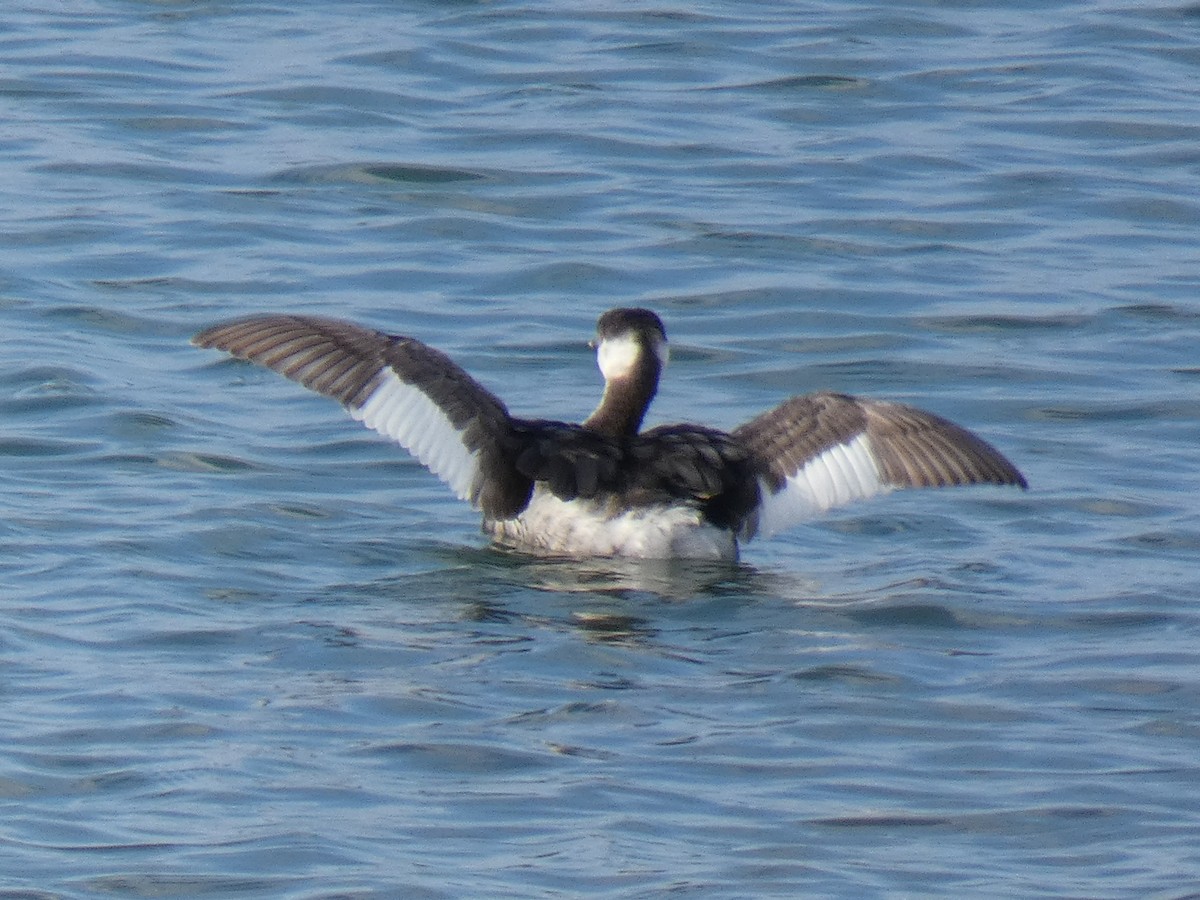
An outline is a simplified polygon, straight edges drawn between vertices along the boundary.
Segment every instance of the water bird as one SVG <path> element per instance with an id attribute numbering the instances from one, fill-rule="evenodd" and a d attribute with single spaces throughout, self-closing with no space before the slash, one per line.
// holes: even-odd
<path id="1" fill-rule="evenodd" d="M 412 337 L 392 335 L 343 320 L 306 315 L 266 314 L 221 323 L 198 333 L 192 343 L 258 363 L 342 404 L 354 419 L 397 442 L 483 515 L 483 529 L 498 545 L 541 556 L 736 560 L 740 542 L 777 532 L 831 508 L 898 489 L 986 483 L 1027 487 L 1026 479 L 1008 459 L 976 434 L 939 416 L 908 405 L 826 391 L 793 397 L 728 432 L 697 424 L 673 424 L 640 430 L 669 356 L 665 326 L 653 310 L 616 307 L 599 317 L 594 346 L 605 389 L 596 410 L 581 424 L 515 417 L 502 401 L 444 353 Z"/>

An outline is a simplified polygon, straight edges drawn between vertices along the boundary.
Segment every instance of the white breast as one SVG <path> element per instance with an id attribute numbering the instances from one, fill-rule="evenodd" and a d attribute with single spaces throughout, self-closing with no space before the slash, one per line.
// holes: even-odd
<path id="1" fill-rule="evenodd" d="M 484 526 L 497 542 L 523 551 L 547 556 L 620 557 L 639 559 L 700 559 L 716 561 L 732 561 L 737 559 L 737 544 L 731 532 L 704 523 L 698 511 L 682 505 L 645 507 L 613 514 L 600 504 L 581 500 L 563 501 L 539 486 L 535 490 L 529 505 L 517 519 L 485 522 Z"/>

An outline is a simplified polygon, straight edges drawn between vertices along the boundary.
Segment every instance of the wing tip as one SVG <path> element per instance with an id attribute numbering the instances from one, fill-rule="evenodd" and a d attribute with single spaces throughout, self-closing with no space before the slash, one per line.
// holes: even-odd
<path id="1" fill-rule="evenodd" d="M 267 314 L 253 314 L 246 316 L 221 321 L 202 329 L 191 336 L 189 343 L 194 346 L 204 349 L 216 349 L 228 352 L 232 352 L 231 348 L 237 332 L 249 325 L 258 324 L 264 324 L 273 319 L 283 319 L 289 317 Z"/>
<path id="2" fill-rule="evenodd" d="M 189 339 L 189 345 L 203 349 L 214 349 L 215 345 L 214 341 L 216 332 L 223 326 L 219 325 L 213 325 L 205 328 L 193 334 Z"/>
<path id="3" fill-rule="evenodd" d="M 1000 486 L 1016 487 L 1023 491 L 1029 491 L 1029 482 L 1025 475 L 1013 464 L 1006 458 L 1001 455 L 1000 458 L 1006 465 L 1004 472 L 1004 477 L 986 482 Z"/>

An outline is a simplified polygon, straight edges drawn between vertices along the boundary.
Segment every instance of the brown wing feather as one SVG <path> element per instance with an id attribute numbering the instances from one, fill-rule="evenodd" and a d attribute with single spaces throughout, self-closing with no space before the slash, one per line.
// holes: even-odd
<path id="1" fill-rule="evenodd" d="M 191 341 L 197 346 L 223 350 L 243 359 L 260 364 L 351 408 L 360 406 L 377 386 L 387 363 L 386 354 L 392 338 L 382 333 L 338 320 L 292 315 L 263 315 L 219 324 L 196 334 Z"/>
<path id="2" fill-rule="evenodd" d="M 1000 452 L 975 434 L 939 416 L 904 404 L 864 399 L 827 391 L 793 398 L 737 428 L 732 434 L 754 455 L 772 490 L 780 490 L 788 478 L 826 450 L 866 433 L 883 481 L 894 487 L 925 487 L 987 483 L 1027 487 L 1026 479 Z"/>
<path id="3" fill-rule="evenodd" d="M 866 420 L 866 431 L 885 481 L 898 487 L 933 487 L 985 483 L 1027 487 L 1027 481 L 1017 468 L 993 446 L 972 432 L 942 417 L 907 405 L 881 401 L 859 400 Z"/>
<path id="4" fill-rule="evenodd" d="M 512 438 L 511 420 L 503 403 L 443 353 L 415 339 L 390 335 L 340 320 L 300 315 L 262 315 L 220 324 L 199 333 L 192 340 L 197 346 L 220 349 L 263 366 L 358 411 L 391 375 L 418 389 L 443 412 L 468 451 L 479 453 L 477 476 L 468 498 L 492 518 L 508 518 L 525 507 L 533 484 L 514 470 L 510 458 Z"/>

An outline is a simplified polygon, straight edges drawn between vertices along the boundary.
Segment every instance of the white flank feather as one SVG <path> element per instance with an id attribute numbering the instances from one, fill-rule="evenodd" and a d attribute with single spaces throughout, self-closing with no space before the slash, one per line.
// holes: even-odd
<path id="1" fill-rule="evenodd" d="M 478 473 L 478 453 L 469 450 L 462 442 L 462 434 L 437 405 L 415 386 L 406 383 L 389 371 L 380 385 L 360 408 L 348 410 L 355 419 L 399 443 L 432 472 L 452 488 L 460 499 L 470 500 Z"/>
<path id="2" fill-rule="evenodd" d="M 782 488 L 773 494 L 767 486 L 762 487 L 763 502 L 759 520 L 759 535 L 768 536 L 835 507 L 889 492 L 893 487 L 884 481 L 875 460 L 868 435 L 860 434 L 851 441 L 828 448 L 786 479 Z"/>
<path id="3" fill-rule="evenodd" d="M 497 542 L 537 555 L 588 557 L 619 557 L 633 559 L 697 559 L 715 561 L 734 561 L 737 557 L 737 545 L 731 532 L 704 523 L 698 511 L 690 506 L 664 504 L 614 513 L 586 500 L 563 501 L 538 484 L 527 508 L 515 519 L 485 522 L 485 527 Z"/>

